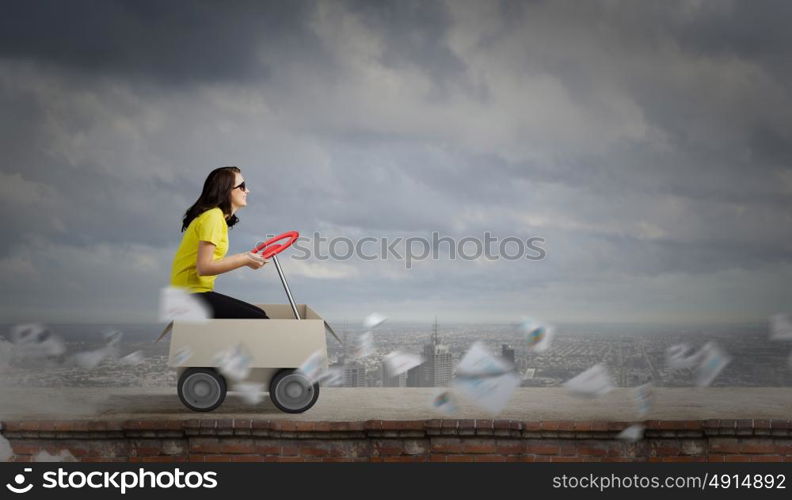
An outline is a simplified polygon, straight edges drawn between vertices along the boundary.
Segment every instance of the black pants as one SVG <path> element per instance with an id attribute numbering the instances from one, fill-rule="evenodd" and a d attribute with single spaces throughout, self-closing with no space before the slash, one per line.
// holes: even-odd
<path id="1" fill-rule="evenodd" d="M 264 310 L 256 306 L 234 298 L 211 291 L 209 292 L 195 293 L 194 295 L 202 299 L 211 309 L 213 313 L 213 318 L 218 319 L 270 319 Z"/>

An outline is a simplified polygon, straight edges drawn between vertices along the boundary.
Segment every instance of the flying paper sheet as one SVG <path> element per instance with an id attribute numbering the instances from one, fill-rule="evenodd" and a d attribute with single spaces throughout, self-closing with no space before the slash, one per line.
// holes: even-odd
<path id="1" fill-rule="evenodd" d="M 53 455 L 45 451 L 41 451 L 35 455 L 34 454 L 33 461 L 36 462 L 77 462 L 77 460 L 72 454 L 69 450 L 64 449 L 64 450 L 59 451 L 57 455 Z"/>
<path id="2" fill-rule="evenodd" d="M 494 414 L 500 413 L 506 405 L 516 389 L 521 384 L 521 377 L 508 362 L 492 355 L 481 342 L 475 342 L 468 351 L 457 366 L 454 377 L 451 384 L 455 391 L 469 399 L 478 406 Z"/>
<path id="3" fill-rule="evenodd" d="M 666 351 L 666 366 L 672 370 L 680 370 L 694 367 L 700 362 L 701 351 L 694 353 L 690 345 L 683 343 L 670 346 Z"/>
<path id="4" fill-rule="evenodd" d="M 634 393 L 634 399 L 636 403 L 638 414 L 642 417 L 647 415 L 651 408 L 653 401 L 653 386 L 651 383 L 647 383 L 635 388 Z"/>
<path id="5" fill-rule="evenodd" d="M 0 435 L 0 462 L 6 462 L 10 460 L 14 455 L 12 448 L 8 440 L 4 436 Z"/>
<path id="6" fill-rule="evenodd" d="M 452 392 L 446 390 L 434 395 L 431 402 L 432 409 L 444 415 L 449 416 L 457 415 L 459 411 L 459 407 Z"/>
<path id="7" fill-rule="evenodd" d="M 9 330 L 9 339 L 14 346 L 16 356 L 23 357 L 39 358 L 62 355 L 66 350 L 66 345 L 62 338 L 54 334 L 42 324 L 34 323 L 29 324 L 15 325 Z"/>
<path id="8" fill-rule="evenodd" d="M 726 366 L 731 362 L 732 358 L 726 353 L 716 344 L 712 342 L 708 342 L 701 348 L 700 363 L 696 371 L 696 385 L 701 386 L 709 386 Z"/>
<path id="9" fill-rule="evenodd" d="M 132 366 L 141 364 L 144 360 L 144 357 L 142 351 L 135 351 L 123 357 L 118 360 L 120 364 L 125 365 Z"/>
<path id="10" fill-rule="evenodd" d="M 395 377 L 417 366 L 421 365 L 424 361 L 423 357 L 409 353 L 404 353 L 397 350 L 388 354 L 383 357 L 383 362 L 390 377 Z"/>
<path id="11" fill-rule="evenodd" d="M 363 325 L 365 329 L 370 330 L 380 326 L 383 322 L 387 320 L 387 317 L 381 315 L 377 313 L 372 313 L 367 316 L 363 321 Z"/>
<path id="12" fill-rule="evenodd" d="M 73 355 L 71 360 L 79 366 L 85 369 L 95 369 L 104 359 L 108 357 L 109 352 L 107 348 L 95 349 L 97 350 L 79 352 Z"/>
<path id="13" fill-rule="evenodd" d="M 371 332 L 365 332 L 357 338 L 353 346 L 352 359 L 362 359 L 372 355 L 375 353 L 373 340 L 373 336 Z"/>
<path id="14" fill-rule="evenodd" d="M 609 393 L 614 387 L 610 376 L 605 366 L 601 363 L 595 365 L 573 378 L 564 383 L 563 386 L 570 390 L 574 395 L 592 397 L 598 397 Z"/>
<path id="15" fill-rule="evenodd" d="M 527 347 L 529 352 L 534 352 L 538 354 L 545 352 L 550 348 L 552 340 L 555 334 L 553 327 L 541 324 L 533 320 L 525 320 L 520 324 L 520 328 L 523 332 Z"/>
<path id="16" fill-rule="evenodd" d="M 325 363 L 325 358 L 321 350 L 317 350 L 308 357 L 300 366 L 298 370 L 302 372 L 310 382 L 312 384 L 316 383 L 321 377 Z"/>
<path id="17" fill-rule="evenodd" d="M 770 338 L 773 340 L 792 340 L 792 316 L 788 314 L 775 314 L 770 319 Z"/>
<path id="18" fill-rule="evenodd" d="M 250 371 L 250 366 L 252 362 L 252 357 L 243 345 L 239 344 L 220 353 L 215 356 L 214 360 L 222 374 L 236 381 L 244 380 L 248 375 Z"/>
<path id="19" fill-rule="evenodd" d="M 253 405 L 260 403 L 263 399 L 264 384 L 248 382 L 242 382 L 234 385 L 234 390 L 238 392 L 243 400 L 247 403 Z"/>
<path id="20" fill-rule="evenodd" d="M 174 354 L 173 359 L 173 366 L 180 366 L 184 364 L 191 358 L 193 354 L 191 348 L 188 346 L 183 346 L 177 350 Z"/>
<path id="21" fill-rule="evenodd" d="M 159 320 L 162 322 L 179 321 L 186 322 L 205 322 L 212 316 L 211 311 L 205 303 L 183 289 L 174 287 L 161 288 L 160 301 Z"/>
<path id="22" fill-rule="evenodd" d="M 331 367 L 321 373 L 318 380 L 323 386 L 334 387 L 339 387 L 344 385 L 345 381 L 345 373 L 343 367 Z"/>
<path id="23" fill-rule="evenodd" d="M 617 439 L 620 439 L 630 441 L 637 441 L 643 438 L 645 427 L 644 425 L 637 424 L 628 427 L 624 429 L 621 433 L 617 435 Z"/>

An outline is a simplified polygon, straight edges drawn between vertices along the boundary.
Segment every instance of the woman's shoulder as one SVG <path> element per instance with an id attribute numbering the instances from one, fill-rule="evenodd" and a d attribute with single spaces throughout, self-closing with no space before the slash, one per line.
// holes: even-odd
<path id="1" fill-rule="evenodd" d="M 202 220 L 218 218 L 225 220 L 225 217 L 222 211 L 218 206 L 213 208 L 209 209 L 200 214 L 197 218 Z"/>

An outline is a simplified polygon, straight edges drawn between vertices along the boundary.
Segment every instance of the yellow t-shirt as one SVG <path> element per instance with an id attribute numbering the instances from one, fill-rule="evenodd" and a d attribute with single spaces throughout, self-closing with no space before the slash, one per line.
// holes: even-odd
<path id="1" fill-rule="evenodd" d="M 202 213 L 191 222 L 185 231 L 182 240 L 173 260 L 171 275 L 171 286 L 185 288 L 192 293 L 212 291 L 216 276 L 198 276 L 197 271 L 198 241 L 212 242 L 215 246 L 213 260 L 224 258 L 228 250 L 228 226 L 221 208 L 213 208 Z"/>

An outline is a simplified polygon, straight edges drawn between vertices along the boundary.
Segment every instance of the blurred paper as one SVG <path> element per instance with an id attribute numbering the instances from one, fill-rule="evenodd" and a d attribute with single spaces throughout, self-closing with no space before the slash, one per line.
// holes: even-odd
<path id="1" fill-rule="evenodd" d="M 121 340 L 123 336 L 123 332 L 116 330 L 107 330 L 102 332 L 102 335 L 106 342 L 106 346 L 114 346 L 118 345 Z"/>
<path id="2" fill-rule="evenodd" d="M 541 324 L 533 320 L 525 320 L 520 324 L 520 328 L 523 332 L 527 347 L 528 352 L 543 353 L 549 349 L 555 333 L 553 327 Z"/>
<path id="3" fill-rule="evenodd" d="M 69 450 L 63 450 L 59 451 L 57 455 L 53 455 L 44 450 L 34 455 L 33 460 L 35 462 L 77 462 L 76 458 L 72 454 Z"/>
<path id="4" fill-rule="evenodd" d="M 401 352 L 401 351 L 396 350 L 383 357 L 383 362 L 390 377 L 395 377 L 417 366 L 421 365 L 424 361 L 422 357 L 414 354 Z"/>
<path id="5" fill-rule="evenodd" d="M 247 382 L 234 384 L 234 390 L 238 392 L 243 400 L 248 404 L 255 405 L 259 403 L 263 400 L 264 384 Z"/>
<path id="6" fill-rule="evenodd" d="M 444 415 L 449 416 L 457 415 L 459 411 L 459 407 L 452 392 L 447 390 L 435 395 L 432 399 L 432 408 L 436 411 Z"/>
<path id="7" fill-rule="evenodd" d="M 363 322 L 364 329 L 370 330 L 375 328 L 379 326 L 388 319 L 387 318 L 377 313 L 372 313 L 365 318 Z"/>
<path id="8" fill-rule="evenodd" d="M 514 371 L 514 367 L 507 361 L 493 355 L 488 351 L 482 342 L 478 341 L 473 343 L 469 349 L 456 367 L 455 374 L 465 377 L 470 376 L 494 376 L 506 374 Z"/>
<path id="9" fill-rule="evenodd" d="M 647 415 L 651 409 L 653 401 L 653 386 L 651 383 L 647 383 L 635 388 L 634 395 L 634 399 L 636 403 L 638 414 L 642 417 Z"/>
<path id="10" fill-rule="evenodd" d="M 621 433 L 617 435 L 617 439 L 625 440 L 630 441 L 637 441 L 642 439 L 644 434 L 645 426 L 643 425 L 638 424 L 627 427 Z"/>
<path id="11" fill-rule="evenodd" d="M 41 324 L 37 323 L 32 323 L 12 326 L 9 333 L 9 339 L 14 346 L 16 356 L 36 358 L 58 356 L 66 352 L 66 348 L 65 343 L 62 338 L 52 333 L 48 328 Z"/>
<path id="12" fill-rule="evenodd" d="M 470 348 L 457 366 L 454 377 L 451 384 L 454 389 L 480 407 L 494 414 L 500 413 L 508 402 L 516 388 L 521 382 L 521 377 L 514 370 L 510 363 L 492 355 L 481 342 L 475 342 Z"/>
<path id="13" fill-rule="evenodd" d="M 792 340 L 792 317 L 788 314 L 775 314 L 770 319 L 770 338 L 773 340 Z"/>
<path id="14" fill-rule="evenodd" d="M 144 357 L 142 351 L 135 351 L 119 359 L 119 363 L 123 365 L 134 366 L 143 363 Z"/>
<path id="15" fill-rule="evenodd" d="M 173 359 L 173 366 L 181 366 L 185 364 L 192 356 L 192 349 L 188 346 L 183 346 L 177 350 L 174 354 Z"/>
<path id="16" fill-rule="evenodd" d="M 345 373 L 343 367 L 331 367 L 326 370 L 322 372 L 319 376 L 318 382 L 324 386 L 333 387 L 340 387 L 344 385 L 345 381 Z"/>
<path id="17" fill-rule="evenodd" d="M 693 352 L 691 346 L 685 343 L 681 343 L 670 346 L 666 351 L 666 366 L 672 370 L 679 370 L 692 368 L 698 364 L 701 352 Z"/>
<path id="18" fill-rule="evenodd" d="M 573 378 L 562 384 L 575 395 L 591 397 L 597 397 L 602 396 L 610 392 L 614 387 L 610 376 L 605 366 L 601 363 L 595 365 Z"/>
<path id="19" fill-rule="evenodd" d="M 95 349 L 97 350 L 79 352 L 72 356 L 72 361 L 82 368 L 87 369 L 93 369 L 100 365 L 103 360 L 108 357 L 109 352 L 107 348 Z"/>
<path id="20" fill-rule="evenodd" d="M 700 363 L 696 372 L 696 385 L 701 386 L 709 386 L 726 366 L 731 362 L 732 358 L 713 342 L 709 342 L 702 347 L 700 354 Z"/>
<path id="21" fill-rule="evenodd" d="M 4 436 L 0 435 L 0 462 L 8 462 L 14 455 L 12 448 L 9 442 Z"/>
<path id="22" fill-rule="evenodd" d="M 322 374 L 326 362 L 323 354 L 321 350 L 318 350 L 313 353 L 302 363 L 298 369 L 300 371 L 308 378 L 311 384 L 316 383 Z"/>
<path id="23" fill-rule="evenodd" d="M 186 322 L 205 322 L 212 316 L 211 312 L 207 305 L 200 299 L 189 293 L 184 289 L 173 287 L 162 288 L 160 295 L 160 305 L 159 320 L 162 322 L 179 321 Z"/>
<path id="24" fill-rule="evenodd" d="M 372 355 L 375 353 L 373 340 L 373 336 L 371 332 L 365 332 L 358 337 L 354 343 L 352 357 L 354 359 L 362 359 Z"/>
<path id="25" fill-rule="evenodd" d="M 250 371 L 250 366 L 253 359 L 245 347 L 241 343 L 237 345 L 216 355 L 214 360 L 222 374 L 236 381 L 240 381 L 246 379 Z"/>

